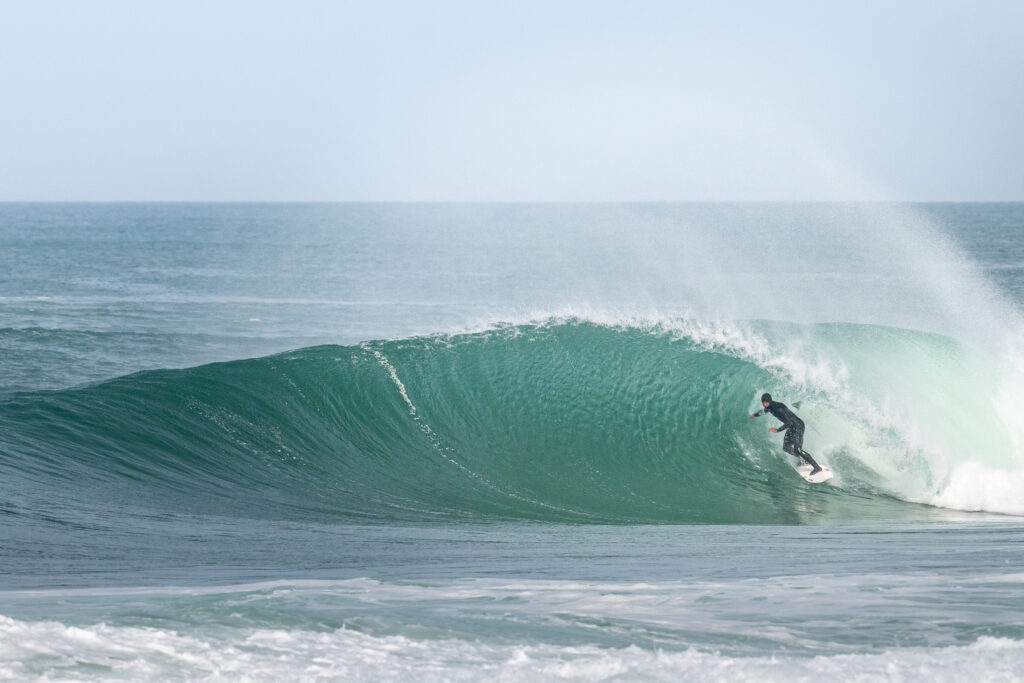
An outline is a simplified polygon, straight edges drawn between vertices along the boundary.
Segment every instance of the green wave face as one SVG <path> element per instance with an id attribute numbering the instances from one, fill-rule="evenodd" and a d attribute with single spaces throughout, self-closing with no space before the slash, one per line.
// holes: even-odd
<path id="1" fill-rule="evenodd" d="M 946 338 L 899 330 L 858 326 L 803 327 L 752 323 L 739 329 L 697 325 L 613 327 L 582 321 L 553 321 L 458 335 L 305 349 L 275 356 L 174 371 L 145 372 L 77 390 L 13 394 L 0 403 L 0 468 L 22 497 L 60 485 L 77 505 L 119 504 L 197 513 L 331 521 L 514 519 L 607 523 L 810 523 L 930 515 L 929 509 L 907 503 L 941 491 L 951 457 L 962 457 L 956 429 L 938 433 L 939 448 L 912 441 L 917 413 L 883 412 L 908 390 L 908 404 L 941 423 L 944 390 L 963 404 L 963 382 L 948 390 L 938 380 L 922 406 L 910 384 L 930 381 L 914 364 L 933 369 L 939 361 L 983 388 L 994 382 Z M 763 390 L 794 407 L 809 425 L 804 447 L 838 471 L 834 483 L 812 487 L 796 476 L 793 458 L 781 453 L 781 438 L 767 433 L 771 418 L 749 419 Z M 1005 430 L 982 404 L 976 410 L 990 458 L 1010 451 Z M 891 367 L 882 383 L 861 382 L 863 366 Z"/>

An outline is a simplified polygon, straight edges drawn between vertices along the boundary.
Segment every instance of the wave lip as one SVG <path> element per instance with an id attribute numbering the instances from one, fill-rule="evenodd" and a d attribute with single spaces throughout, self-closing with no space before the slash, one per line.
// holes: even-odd
<path id="1" fill-rule="evenodd" d="M 516 519 L 606 523 L 808 523 L 929 515 L 907 501 L 1000 512 L 1019 512 L 1018 500 L 1004 490 L 964 488 L 959 482 L 976 480 L 971 453 L 961 453 L 956 429 L 944 444 L 918 437 L 918 415 L 900 412 L 897 390 L 914 377 L 914 359 L 931 366 L 938 357 L 955 373 L 971 372 L 976 384 L 986 379 L 963 350 L 946 337 L 871 326 L 674 323 L 611 325 L 578 320 L 551 320 L 544 323 L 500 326 L 472 333 L 310 348 L 269 357 L 170 371 L 143 372 L 81 389 L 13 394 L 0 400 L 0 467 L 26 484 L 24 496 L 73 476 L 87 499 L 212 513 L 352 520 Z M 809 487 L 797 476 L 764 422 L 745 418 L 765 389 L 785 398 L 809 423 L 806 448 L 840 473 L 835 485 Z M 1013 454 L 990 411 L 979 413 L 989 451 L 986 466 L 1013 472 Z M 888 372 L 882 394 L 864 382 L 880 367 L 907 369 L 910 380 Z"/>

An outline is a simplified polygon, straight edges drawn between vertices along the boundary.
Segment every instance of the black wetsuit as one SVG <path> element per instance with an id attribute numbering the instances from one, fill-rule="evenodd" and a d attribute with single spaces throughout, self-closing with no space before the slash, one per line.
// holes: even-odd
<path id="1" fill-rule="evenodd" d="M 802 449 L 803 438 L 805 427 L 804 422 L 791 411 L 784 403 L 772 401 L 769 406 L 753 414 L 755 418 L 769 412 L 784 424 L 777 428 L 778 432 L 786 431 L 783 444 L 783 450 L 808 462 L 816 471 L 819 467 L 812 457 Z"/>

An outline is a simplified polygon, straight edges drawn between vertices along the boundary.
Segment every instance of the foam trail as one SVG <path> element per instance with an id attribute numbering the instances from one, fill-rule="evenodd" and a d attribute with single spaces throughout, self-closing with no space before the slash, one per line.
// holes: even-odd
<path id="1" fill-rule="evenodd" d="M 819 655 L 811 658 L 788 656 L 733 657 L 695 649 L 679 651 L 650 650 L 638 647 L 608 648 L 592 645 L 563 646 L 543 644 L 508 645 L 449 639 L 420 639 L 403 635 L 373 637 L 348 628 L 327 632 L 286 629 L 256 629 L 219 635 L 164 629 L 97 624 L 81 627 L 52 622 L 23 622 L 0 616 L 0 633 L 7 645 L 0 649 L 0 676 L 11 679 L 72 675 L 78 680 L 182 678 L 212 678 L 220 680 L 250 680 L 253 670 L 270 679 L 290 679 L 300 670 L 303 678 L 372 681 L 408 677 L 424 681 L 479 680 L 482 676 L 504 681 L 620 680 L 624 677 L 658 680 L 705 681 L 711 678 L 739 681 L 819 681 L 823 679 L 962 681 L 966 677 L 1013 680 L 1024 665 L 1024 642 L 1010 639 L 984 636 L 969 645 L 940 648 L 891 648 L 876 654 Z"/>
<path id="2" fill-rule="evenodd" d="M 950 575 L 826 574 L 731 580 L 643 582 L 475 579 L 385 582 L 363 578 L 340 581 L 281 581 L 242 585 L 192 588 L 38 591 L 0 596 L 18 609 L 30 604 L 49 615 L 36 619 L 0 615 L 0 674 L 15 679 L 60 675 L 85 680 L 113 678 L 248 678 L 254 670 L 269 678 L 295 676 L 371 681 L 403 674 L 419 680 L 478 680 L 481 674 L 503 680 L 614 680 L 639 677 L 661 680 L 707 680 L 710 672 L 729 680 L 786 680 L 857 679 L 960 680 L 966 670 L 987 677 L 1013 674 L 1024 662 L 1024 641 L 1008 636 L 975 635 L 978 622 L 954 620 L 920 627 L 921 599 L 948 591 Z M 1013 607 L 1000 597 L 1021 582 L 1019 573 L 955 579 L 974 604 L 985 606 L 983 623 L 1014 619 Z M 889 616 L 884 623 L 856 616 L 868 611 Z M 779 616 L 766 625 L 761 617 L 767 607 Z M 893 639 L 904 644 L 898 647 L 869 644 Z"/>

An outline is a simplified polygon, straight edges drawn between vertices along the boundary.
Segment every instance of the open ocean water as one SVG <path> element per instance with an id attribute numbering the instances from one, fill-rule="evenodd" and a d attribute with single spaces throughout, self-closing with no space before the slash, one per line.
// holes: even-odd
<path id="1" fill-rule="evenodd" d="M 16 680 L 770 680 L 1005 681 L 1024 679 L 1024 204 L 825 204 L 0 204 L 0 678 Z M 765 390 L 795 409 L 808 425 L 804 447 L 838 474 L 827 484 L 809 485 L 797 475 L 768 419 L 748 420 Z"/>

